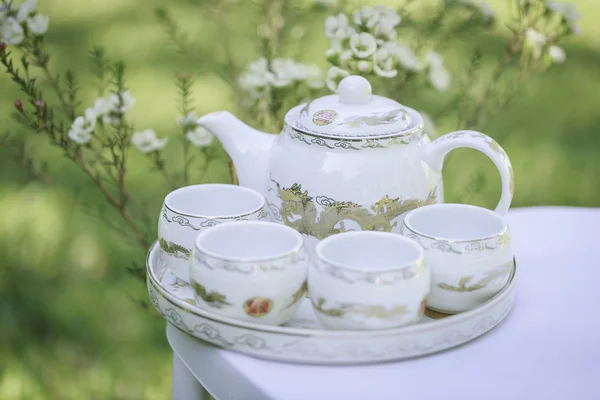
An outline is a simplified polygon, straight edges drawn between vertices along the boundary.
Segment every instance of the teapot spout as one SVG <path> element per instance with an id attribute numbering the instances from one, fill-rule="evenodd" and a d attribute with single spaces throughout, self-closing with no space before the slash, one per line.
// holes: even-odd
<path id="1" fill-rule="evenodd" d="M 276 135 L 265 133 L 255 129 L 242 122 L 228 111 L 219 111 L 204 116 L 198 119 L 197 123 L 212 132 L 221 143 L 224 149 L 231 158 L 237 172 L 239 184 L 257 191 L 264 195 L 266 190 L 266 182 L 269 157 Z"/>

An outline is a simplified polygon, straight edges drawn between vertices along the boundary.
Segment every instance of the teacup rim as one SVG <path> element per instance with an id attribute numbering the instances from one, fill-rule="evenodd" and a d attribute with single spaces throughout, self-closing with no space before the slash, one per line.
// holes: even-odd
<path id="1" fill-rule="evenodd" d="M 218 183 L 208 183 L 206 184 L 199 184 L 183 186 L 173 190 L 166 195 L 163 201 L 163 206 L 167 209 L 176 214 L 187 217 L 196 218 L 222 220 L 242 218 L 259 212 L 265 208 L 266 204 L 266 198 L 260 193 L 250 188 L 239 185 Z M 251 211 L 242 214 L 214 215 L 192 214 L 182 212 L 167 204 L 169 197 L 177 193 L 199 187 L 208 188 L 215 188 L 222 187 L 233 188 L 241 190 L 256 196 L 260 201 L 260 205 Z"/>
<path id="2" fill-rule="evenodd" d="M 301 234 L 294 229 L 282 224 L 275 223 L 267 221 L 242 221 L 232 224 L 225 224 L 214 226 L 199 233 L 194 240 L 194 251 L 212 258 L 223 261 L 239 263 L 256 263 L 269 262 L 282 259 L 300 253 L 304 248 L 304 240 Z M 236 257 L 226 256 L 200 248 L 198 245 L 198 241 L 207 236 L 223 229 L 234 229 L 244 225 L 253 225 L 268 226 L 277 229 L 281 229 L 291 233 L 296 237 L 297 243 L 291 249 L 269 257 Z"/>
<path id="3" fill-rule="evenodd" d="M 482 207 L 473 205 L 457 203 L 441 203 L 439 204 L 431 204 L 419 207 L 408 212 L 403 221 L 404 226 L 413 233 L 422 237 L 438 241 L 442 241 L 450 243 L 467 243 L 493 239 L 504 235 L 509 229 L 507 221 L 504 217 L 492 210 Z M 411 226 L 410 221 L 411 217 L 417 214 L 433 208 L 453 208 L 474 209 L 481 210 L 501 222 L 503 228 L 495 234 L 471 239 L 455 239 L 444 237 L 440 237 L 427 234 Z"/>
<path id="4" fill-rule="evenodd" d="M 348 231 L 329 236 L 319 242 L 315 248 L 316 261 L 321 262 L 341 270 L 363 273 L 381 274 L 399 272 L 409 268 L 418 267 L 424 263 L 425 256 L 423 248 L 416 242 L 401 235 L 390 232 L 378 231 Z M 417 250 L 419 256 L 414 260 L 401 264 L 390 267 L 378 268 L 374 268 L 354 267 L 333 261 L 323 255 L 323 247 L 332 241 L 339 240 L 342 235 L 346 237 L 353 236 L 369 236 L 373 237 L 377 236 L 393 238 L 405 243 Z"/>

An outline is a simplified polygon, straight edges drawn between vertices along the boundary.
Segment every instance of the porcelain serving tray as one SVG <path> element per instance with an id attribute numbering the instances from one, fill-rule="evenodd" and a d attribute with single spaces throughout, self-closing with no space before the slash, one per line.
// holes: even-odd
<path id="1" fill-rule="evenodd" d="M 167 321 L 185 333 L 223 348 L 261 358 L 290 362 L 326 364 L 358 364 L 398 360 L 425 355 L 455 347 L 478 337 L 496 327 L 510 312 L 515 299 L 516 262 L 508 283 L 495 297 L 475 309 L 455 315 L 448 316 L 428 311 L 418 324 L 400 328 L 372 331 L 336 331 L 324 330 L 315 316 L 309 299 L 305 298 L 294 318 L 282 326 L 269 326 L 235 320 L 198 308 L 195 303 L 192 288 L 186 283 L 177 279 L 161 260 L 156 242 L 147 255 L 147 285 L 150 298 L 154 306 Z"/>

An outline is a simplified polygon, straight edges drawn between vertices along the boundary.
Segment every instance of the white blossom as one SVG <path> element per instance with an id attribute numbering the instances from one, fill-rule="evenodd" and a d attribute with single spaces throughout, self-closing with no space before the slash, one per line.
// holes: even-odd
<path id="1" fill-rule="evenodd" d="M 337 88 L 340 81 L 351 74 L 349 72 L 339 67 L 333 66 L 328 71 L 326 79 L 326 83 L 328 88 L 333 92 L 337 92 Z"/>
<path id="2" fill-rule="evenodd" d="M 194 145 L 198 147 L 205 147 L 209 145 L 212 141 L 214 137 L 210 131 L 205 128 L 201 126 L 197 126 L 194 130 L 190 131 L 186 134 L 186 138 Z"/>
<path id="3" fill-rule="evenodd" d="M 102 119 L 105 124 L 114 124 L 118 123 L 124 113 L 125 113 L 131 109 L 135 103 L 135 98 L 131 96 L 129 92 L 125 91 L 120 94 L 112 94 L 108 96 L 105 104 L 101 104 L 97 99 L 98 107 L 100 108 L 104 107 L 104 111 Z"/>
<path id="4" fill-rule="evenodd" d="M 100 117 L 104 116 L 109 110 L 109 106 L 107 102 L 104 98 L 99 98 L 95 100 L 93 108 L 94 111 L 97 116 Z"/>
<path id="5" fill-rule="evenodd" d="M 427 56 L 427 60 L 429 64 L 432 68 L 440 68 L 444 67 L 444 62 L 442 57 L 436 52 L 432 50 L 428 52 Z"/>
<path id="6" fill-rule="evenodd" d="M 393 41 L 397 38 L 397 33 L 395 27 L 391 21 L 385 20 L 381 20 L 375 27 L 374 31 L 374 35 L 378 38 L 382 38 L 383 42 L 389 41 Z"/>
<path id="7" fill-rule="evenodd" d="M 361 58 L 366 58 L 371 56 L 377 49 L 377 44 L 375 38 L 371 34 L 364 32 L 352 35 L 350 39 L 350 46 L 352 51 L 356 57 Z"/>
<path id="8" fill-rule="evenodd" d="M 402 44 L 396 43 L 386 43 L 383 47 L 388 53 L 400 63 L 400 65 L 406 69 L 414 71 L 422 71 L 425 67 L 425 65 L 420 58 L 416 55 L 414 51 L 408 47 Z"/>
<path id="9" fill-rule="evenodd" d="M 353 56 L 353 54 L 351 50 L 346 50 L 341 52 L 339 58 L 342 62 L 350 60 Z"/>
<path id="10" fill-rule="evenodd" d="M 296 80 L 303 80 L 305 77 L 303 66 L 288 58 L 283 59 L 276 59 L 272 60 L 271 67 L 273 72 L 270 76 L 270 83 L 275 87 L 284 87 L 289 85 Z"/>
<path id="11" fill-rule="evenodd" d="M 359 26 L 363 26 L 370 29 L 374 27 L 377 23 L 379 21 L 380 17 L 379 13 L 373 8 L 369 6 L 364 6 L 357 10 L 353 14 L 353 20 L 355 24 Z"/>
<path id="12" fill-rule="evenodd" d="M 436 68 L 431 68 L 429 74 L 429 78 L 434 88 L 439 91 L 445 91 L 449 89 L 451 82 L 451 76 L 448 70 L 443 67 L 434 67 Z"/>
<path id="13" fill-rule="evenodd" d="M 325 27 L 325 34 L 327 38 L 342 40 L 348 37 L 354 30 L 348 26 L 348 19 L 346 15 L 341 13 L 336 16 L 330 16 L 326 18 L 324 23 Z"/>
<path id="14" fill-rule="evenodd" d="M 552 45 L 553 46 L 549 46 L 548 51 L 550 58 L 554 63 L 563 63 L 566 59 L 566 55 L 564 50 L 558 46 Z"/>
<path id="15" fill-rule="evenodd" d="M 161 139 L 157 138 L 156 133 L 151 129 L 146 129 L 146 130 L 139 132 L 134 133 L 131 139 L 131 143 L 141 152 L 146 153 L 160 150 L 165 147 L 168 141 L 166 137 Z"/>
<path id="16" fill-rule="evenodd" d="M 330 48 L 326 50 L 325 55 L 328 60 L 335 60 L 339 56 L 342 51 L 342 46 L 343 48 L 341 41 L 336 39 L 332 39 L 330 43 Z"/>
<path id="17" fill-rule="evenodd" d="M 549 9 L 557 13 L 562 15 L 567 22 L 573 32 L 577 35 L 581 34 L 581 30 L 576 22 L 581 19 L 581 14 L 573 3 L 562 3 L 555 1 L 548 1 L 547 5 Z"/>
<path id="18" fill-rule="evenodd" d="M 289 58 L 283 59 L 274 59 L 271 66 L 273 73 L 271 77 L 271 84 L 276 87 L 284 87 L 296 81 L 304 81 L 308 78 L 309 68 L 307 65 L 297 62 Z"/>
<path id="19" fill-rule="evenodd" d="M 483 1 L 479 5 L 481 13 L 486 21 L 489 21 L 495 18 L 495 12 L 492 8 L 487 2 Z"/>
<path id="20" fill-rule="evenodd" d="M 49 16 L 37 15 L 27 18 L 26 22 L 29 30 L 33 35 L 38 36 L 42 36 L 47 32 L 49 23 Z"/>
<path id="21" fill-rule="evenodd" d="M 394 67 L 394 63 L 392 57 L 385 49 L 381 48 L 374 54 L 373 59 L 373 69 L 376 75 L 383 77 L 390 78 L 395 77 L 398 72 Z"/>
<path id="22" fill-rule="evenodd" d="M 177 119 L 177 123 L 184 128 L 197 125 L 197 121 L 198 117 L 196 113 L 195 112 L 191 112 Z"/>
<path id="23" fill-rule="evenodd" d="M 28 17 L 37 10 L 37 0 L 26 0 L 26 1 L 17 7 L 17 15 L 16 17 L 19 22 L 25 22 Z"/>
<path id="24" fill-rule="evenodd" d="M 93 108 L 88 108 L 85 112 L 85 116 L 80 116 L 75 119 L 68 133 L 68 137 L 79 144 L 86 144 L 91 140 L 93 136 L 92 134 L 95 129 L 98 116 L 95 112 Z"/>
<path id="25" fill-rule="evenodd" d="M 272 74 L 268 69 L 268 61 L 264 57 L 248 64 L 247 69 L 240 77 L 238 82 L 241 88 L 248 92 L 252 98 L 259 98 L 265 92 L 269 85 L 269 83 L 272 78 Z"/>
<path id="26" fill-rule="evenodd" d="M 445 91 L 449 89 L 451 81 L 451 76 L 449 72 L 445 67 L 443 59 L 439 54 L 434 51 L 429 51 L 427 55 L 427 60 L 429 64 L 430 68 L 429 73 L 429 79 L 436 90 L 441 91 Z"/>
<path id="27" fill-rule="evenodd" d="M 23 28 L 19 22 L 14 17 L 10 17 L 5 20 L 1 26 L 1 40 L 9 44 L 14 45 L 18 45 L 23 41 L 24 37 L 24 32 Z"/>
<path id="28" fill-rule="evenodd" d="M 111 94 L 108 98 L 108 104 L 109 110 L 121 113 L 124 113 L 128 111 L 134 106 L 135 102 L 135 98 L 131 96 L 129 92 L 125 91 L 120 94 L 120 96 L 117 94 Z"/>
<path id="29" fill-rule="evenodd" d="M 538 59 L 541 55 L 543 46 L 546 44 L 547 39 L 545 35 L 533 29 L 530 28 L 526 30 L 525 39 L 525 43 L 528 47 L 532 49 L 533 54 L 534 58 Z"/>
<path id="30" fill-rule="evenodd" d="M 327 49 L 325 53 L 326 58 L 329 59 L 336 58 L 340 53 L 340 49 L 330 48 L 331 49 Z"/>
<path id="31" fill-rule="evenodd" d="M 279 88 L 286 87 L 296 82 L 305 82 L 309 88 L 318 88 L 323 87 L 323 79 L 319 68 L 315 65 L 308 65 L 301 63 L 289 58 L 280 58 L 272 60 L 270 70 L 266 58 L 261 58 L 248 65 L 247 69 L 240 77 L 239 81 L 240 87 L 249 93 L 251 98 L 258 99 L 264 96 L 273 87 Z"/>
<path id="32" fill-rule="evenodd" d="M 357 66 L 358 70 L 364 73 L 368 72 L 370 71 L 372 67 L 372 63 L 366 60 L 360 60 L 357 64 Z"/>
<path id="33" fill-rule="evenodd" d="M 422 117 L 424 125 L 424 130 L 430 137 L 434 137 L 434 139 L 437 135 L 437 132 L 435 124 L 430 116 L 426 113 L 422 111 L 420 111 L 420 113 Z"/>
<path id="34" fill-rule="evenodd" d="M 322 88 L 325 84 L 322 73 L 318 66 L 314 65 L 309 65 L 311 66 L 307 66 L 306 72 L 306 76 L 305 80 L 308 87 L 314 89 L 318 89 Z"/>
<path id="35" fill-rule="evenodd" d="M 381 5 L 375 7 L 379 15 L 379 22 L 385 21 L 385 23 L 389 24 L 395 27 L 401 22 L 401 18 L 399 14 L 394 10 L 392 8 L 388 8 Z"/>

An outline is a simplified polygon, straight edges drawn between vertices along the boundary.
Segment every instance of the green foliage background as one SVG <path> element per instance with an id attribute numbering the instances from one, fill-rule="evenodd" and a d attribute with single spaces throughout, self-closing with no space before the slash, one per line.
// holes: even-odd
<path id="1" fill-rule="evenodd" d="M 87 179 L 41 139 L 31 142 L 31 152 L 50 164 L 51 185 L 33 180 L 7 147 L 0 148 L 0 376 L 0 399 L 166 399 L 170 390 L 170 352 L 164 336 L 164 324 L 151 309 L 144 309 L 146 295 L 143 286 L 126 272 L 132 260 L 144 261 L 144 254 L 82 209 L 83 202 L 103 207 L 103 199 Z M 47 39 L 53 53 L 52 66 L 56 72 L 69 66 L 78 72 L 83 88 L 90 77 L 87 53 L 94 44 L 106 46 L 109 57 L 127 62 L 130 88 L 137 101 L 131 114 L 139 129 L 151 127 L 161 136 L 177 134 L 175 72 L 196 72 L 195 97 L 199 114 L 226 108 L 235 111 L 229 86 L 207 70 L 222 55 L 214 36 L 215 28 L 202 1 L 175 0 L 167 3 L 154 0 L 41 0 L 39 10 L 52 18 Z M 583 15 L 581 36 L 566 40 L 567 62 L 530 81 L 487 130 L 507 151 L 515 168 L 516 192 L 513 206 L 550 205 L 600 206 L 600 26 L 596 22 L 600 14 L 600 3 L 595 0 L 573 0 Z M 493 208 L 499 195 L 499 179 L 489 159 L 466 149 L 451 157 L 445 170 L 446 201 L 464 201 Z M 259 11 L 248 1 L 240 1 L 230 19 L 236 58 L 241 64 L 256 59 L 259 50 L 255 32 Z M 473 37 L 455 37 L 444 53 L 450 70 L 477 45 L 494 54 L 501 54 L 504 34 L 502 19 L 507 17 L 506 0 L 490 1 L 500 17 L 494 33 Z M 130 184 L 156 211 L 169 187 L 144 158 L 132 150 Z M 154 17 L 154 7 L 167 7 L 203 50 L 192 61 L 178 55 Z M 325 69 L 324 50 L 328 47 L 321 28 L 326 11 L 317 12 L 299 23 L 307 25 L 301 61 L 318 62 Z M 18 92 L 7 77 L 0 73 L 0 132 L 23 134 L 10 118 Z M 408 94 L 403 103 L 432 114 L 449 98 L 432 91 Z M 218 159 L 204 181 L 219 182 L 228 180 L 224 157 Z M 101 218 L 118 219 L 109 208 Z M 85 106 L 95 99 L 90 86 Z M 437 126 L 440 135 L 453 127 Z M 484 60 L 490 69 L 494 58 L 489 56 Z M 290 55 L 297 55 L 293 44 L 289 45 Z"/>

